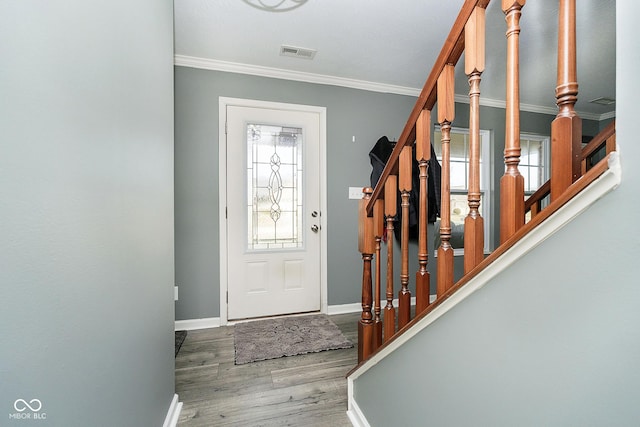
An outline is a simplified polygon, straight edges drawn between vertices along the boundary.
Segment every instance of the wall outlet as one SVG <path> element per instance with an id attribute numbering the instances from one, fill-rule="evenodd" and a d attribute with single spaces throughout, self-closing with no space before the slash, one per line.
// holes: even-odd
<path id="1" fill-rule="evenodd" d="M 177 301 L 179 299 L 178 294 L 178 286 L 174 286 L 174 301 Z"/>
<path id="2" fill-rule="evenodd" d="M 351 199 L 358 199 L 356 200 L 362 199 L 363 194 L 362 189 L 363 191 L 363 187 L 349 187 L 348 192 L 348 198 Z"/>

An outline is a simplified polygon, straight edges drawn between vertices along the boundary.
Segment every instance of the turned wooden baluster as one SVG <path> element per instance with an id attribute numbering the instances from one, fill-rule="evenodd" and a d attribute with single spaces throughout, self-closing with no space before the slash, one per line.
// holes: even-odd
<path id="1" fill-rule="evenodd" d="M 553 201 L 563 193 L 580 175 L 582 127 L 581 120 L 574 108 L 577 99 L 578 91 L 576 64 L 576 0 L 560 0 L 559 13 L 558 53 L 557 74 L 557 86 L 555 91 L 556 101 L 559 110 L 551 126 L 551 200 Z"/>
<path id="2" fill-rule="evenodd" d="M 410 320 L 410 313 L 411 293 L 408 288 L 409 276 L 409 199 L 412 186 L 411 182 L 412 176 L 412 148 L 409 146 L 404 146 L 401 152 L 399 160 L 399 189 L 401 193 L 401 207 L 402 211 L 401 228 L 401 272 L 400 274 L 401 288 L 399 292 L 399 302 L 398 325 L 399 329 L 405 326 Z"/>
<path id="3" fill-rule="evenodd" d="M 363 189 L 363 197 L 359 202 L 359 222 L 358 235 L 359 251 L 362 255 L 363 263 L 362 296 L 362 309 L 361 318 L 358 325 L 358 357 L 359 363 L 367 359 L 373 350 L 373 337 L 372 302 L 372 285 L 371 262 L 374 251 L 374 226 L 373 217 L 367 216 L 366 207 L 370 199 L 373 192 L 372 188 L 367 187 Z"/>
<path id="4" fill-rule="evenodd" d="M 527 0 L 502 0 L 502 9 L 506 16 L 507 28 L 506 34 L 507 40 L 506 105 L 506 125 L 504 157 L 505 161 L 505 172 L 500 182 L 501 209 L 500 224 L 500 233 L 501 243 L 505 241 L 524 225 L 524 178 L 519 172 L 518 167 L 521 152 L 520 145 L 520 126 L 519 73 L 519 37 L 520 29 L 519 22 L 522 8 Z"/>
<path id="5" fill-rule="evenodd" d="M 375 252 L 375 261 L 376 267 L 374 293 L 374 339 L 373 348 L 374 350 L 382 345 L 382 331 L 383 327 L 381 317 L 380 318 L 381 310 L 381 243 L 384 230 L 384 201 L 381 199 L 377 199 L 374 204 L 373 216 L 374 220 Z"/>
<path id="6" fill-rule="evenodd" d="M 450 208 L 450 132 L 455 113 L 454 90 L 454 65 L 448 64 L 444 68 L 437 82 L 438 104 L 438 120 L 441 126 L 442 142 L 441 199 L 440 246 L 437 252 L 437 297 L 442 296 L 453 284 L 453 249 L 450 243 L 451 233 Z"/>
<path id="7" fill-rule="evenodd" d="M 430 117 L 431 111 L 423 109 L 416 123 L 416 160 L 418 161 L 420 186 L 419 193 L 419 225 L 418 258 L 419 268 L 416 274 L 416 314 L 420 313 L 428 307 L 430 295 L 430 274 L 427 269 L 428 261 L 427 235 L 428 217 L 428 191 L 427 187 L 428 171 L 428 163 L 431 157 L 430 124 Z"/>
<path id="8" fill-rule="evenodd" d="M 481 197 L 480 188 L 480 117 L 479 104 L 481 75 L 485 66 L 485 9 L 476 7 L 465 27 L 465 72 L 469 77 L 470 116 L 469 123 L 470 135 L 469 158 L 469 188 L 468 199 L 469 211 L 464 224 L 464 272 L 468 274 L 484 257 L 484 221 L 479 211 Z"/>
<path id="9" fill-rule="evenodd" d="M 395 330 L 396 313 L 393 305 L 394 289 L 393 269 L 394 241 L 394 223 L 397 212 L 397 193 L 398 189 L 397 180 L 397 175 L 390 175 L 385 184 L 385 211 L 387 226 L 387 266 L 386 295 L 387 303 L 385 307 L 384 316 L 384 342 L 394 336 Z"/>

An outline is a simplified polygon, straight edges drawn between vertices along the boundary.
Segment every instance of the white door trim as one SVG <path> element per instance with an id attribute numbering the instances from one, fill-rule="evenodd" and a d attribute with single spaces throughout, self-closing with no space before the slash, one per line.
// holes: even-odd
<path id="1" fill-rule="evenodd" d="M 321 312 L 326 314 L 328 310 L 327 287 L 327 202 L 326 183 L 327 179 L 326 156 L 326 107 L 311 106 L 225 97 L 219 97 L 219 193 L 218 201 L 219 205 L 219 229 L 220 243 L 219 247 L 220 259 L 220 325 L 226 325 L 228 321 L 227 298 L 228 284 L 227 231 L 226 220 L 227 180 L 226 161 L 227 157 L 226 148 L 226 114 L 227 106 L 233 106 L 288 110 L 293 110 L 318 113 L 320 120 L 320 136 L 319 140 L 320 164 L 320 208 L 321 244 L 320 254 L 321 260 L 320 271 L 321 276 L 320 280 Z"/>

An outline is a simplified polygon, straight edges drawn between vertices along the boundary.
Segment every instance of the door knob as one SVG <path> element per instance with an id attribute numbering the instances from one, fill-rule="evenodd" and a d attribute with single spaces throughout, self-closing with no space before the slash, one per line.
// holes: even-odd
<path id="1" fill-rule="evenodd" d="M 311 226 L 311 230 L 316 233 L 317 233 L 319 229 L 318 225 L 315 225 L 315 224 Z"/>

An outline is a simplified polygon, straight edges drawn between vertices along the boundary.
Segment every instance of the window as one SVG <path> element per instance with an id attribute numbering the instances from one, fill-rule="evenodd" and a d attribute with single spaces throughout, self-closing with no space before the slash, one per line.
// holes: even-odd
<path id="1" fill-rule="evenodd" d="M 520 137 L 521 155 L 518 169 L 524 178 L 524 185 L 525 199 L 529 197 L 549 179 L 550 173 L 550 137 L 541 135 L 522 133 Z M 549 202 L 549 195 L 542 200 L 542 207 L 546 206 Z M 531 212 L 527 212 L 524 222 L 528 222 L 531 218 Z"/>
<path id="2" fill-rule="evenodd" d="M 521 154 L 519 166 L 519 170 L 524 179 L 524 191 L 527 196 L 532 194 L 549 179 L 549 137 L 540 135 L 530 134 L 521 134 L 520 138 Z"/>
<path id="3" fill-rule="evenodd" d="M 454 249 L 454 255 L 463 255 L 464 239 L 464 221 L 469 212 L 468 200 L 469 150 L 470 137 L 468 129 L 452 128 L 450 135 L 450 174 L 451 196 L 450 206 L 452 235 L 450 243 Z M 485 252 L 489 251 L 490 231 L 490 193 L 489 189 L 490 175 L 490 132 L 486 130 L 480 130 L 480 189 L 481 197 L 479 211 L 484 220 L 485 244 Z M 441 141 L 442 135 L 438 126 L 434 132 L 433 145 L 438 159 L 442 164 L 442 145 Z M 437 249 L 439 245 L 439 231 L 436 231 L 435 241 Z"/>

